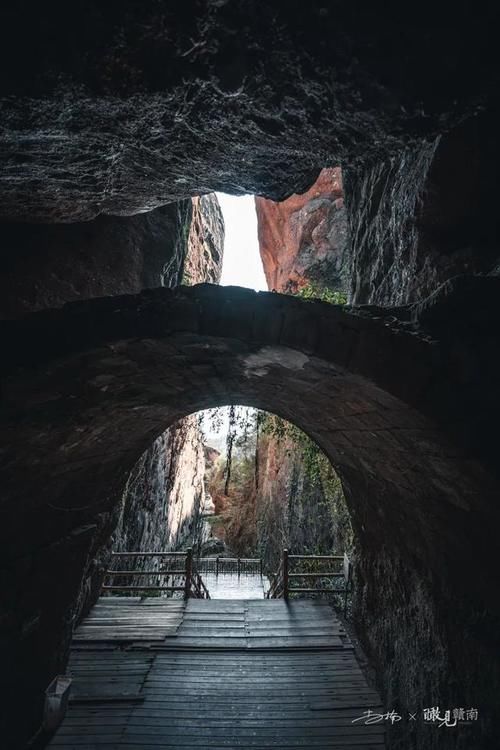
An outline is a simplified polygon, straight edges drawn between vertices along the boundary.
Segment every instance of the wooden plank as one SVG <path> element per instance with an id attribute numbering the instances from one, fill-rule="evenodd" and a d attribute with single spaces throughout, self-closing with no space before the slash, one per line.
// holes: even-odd
<path id="1" fill-rule="evenodd" d="M 203 748 L 255 750 L 310 748 L 314 750 L 381 750 L 384 746 L 384 727 L 353 724 L 352 720 L 368 708 L 379 709 L 379 695 L 368 685 L 352 651 L 343 648 L 342 630 L 329 605 L 312 600 L 278 601 L 191 601 L 174 611 L 159 604 L 121 597 L 121 603 L 103 604 L 102 598 L 80 631 L 109 637 L 108 643 L 74 641 L 69 668 L 74 678 L 75 691 L 65 721 L 48 746 L 60 750 L 175 750 L 199 750 Z M 118 632 L 120 639 L 138 634 L 140 639 L 128 650 L 109 650 Z M 174 627 L 186 613 L 176 636 L 168 641 L 145 640 Z"/>
<path id="2" fill-rule="evenodd" d="M 240 744 L 235 745 L 237 738 L 229 736 L 223 738 L 187 737 L 169 737 L 167 733 L 161 736 L 128 733 L 125 737 L 120 733 L 103 737 L 99 734 L 82 736 L 58 735 L 53 739 L 50 747 L 64 747 L 71 748 L 76 747 L 80 750 L 95 750 L 95 747 L 105 747 L 111 750 L 118 748 L 126 748 L 130 750 L 151 750 L 159 748 L 232 748 L 252 748 L 256 750 L 270 750 L 270 741 L 273 748 L 307 748 L 312 747 L 323 750 L 331 750 L 332 746 L 342 748 L 360 746 L 364 748 L 370 748 L 383 746 L 383 735 L 378 735 L 374 732 L 370 734 L 348 736 L 344 735 L 333 736 L 328 738 L 298 737 L 294 738 L 275 736 L 271 739 L 261 738 L 248 738 Z"/>
<path id="3" fill-rule="evenodd" d="M 70 697 L 70 703 L 73 705 L 86 705 L 94 703 L 101 705 L 108 704 L 125 703 L 129 704 L 142 703 L 146 698 L 142 695 L 127 693 L 113 695 L 97 694 L 82 694 L 74 697 Z"/>
<path id="4" fill-rule="evenodd" d="M 185 604 L 174 604 L 168 599 L 155 606 L 145 606 L 142 601 L 136 599 L 131 602 L 128 598 L 124 597 L 115 602 L 101 597 L 82 624 L 75 631 L 73 643 L 78 644 L 85 642 L 105 642 L 112 643 L 120 641 L 127 641 L 134 642 L 144 640 L 161 643 L 167 638 L 174 637 L 181 622 Z"/>

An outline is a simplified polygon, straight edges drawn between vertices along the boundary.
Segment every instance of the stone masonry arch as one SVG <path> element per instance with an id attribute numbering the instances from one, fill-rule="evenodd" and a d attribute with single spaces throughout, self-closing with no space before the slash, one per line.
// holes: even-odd
<path id="1" fill-rule="evenodd" d="M 40 312 L 2 325 L 6 361 L 2 389 L 2 544 L 6 557 L 7 634 L 10 640 L 8 656 L 20 680 L 29 675 L 33 701 L 64 662 L 65 650 L 76 616 L 95 593 L 101 559 L 116 519 L 116 505 L 132 465 L 154 439 L 179 418 L 201 409 L 237 402 L 276 413 L 301 427 L 321 446 L 342 478 L 359 548 L 356 594 L 364 639 L 380 671 L 387 700 L 405 708 L 445 700 L 477 702 L 478 674 L 494 644 L 487 633 L 498 612 L 490 597 L 495 571 L 490 562 L 498 521 L 498 490 L 489 456 L 482 450 L 485 425 L 473 421 L 482 404 L 471 400 L 475 370 L 455 366 L 481 350 L 474 321 L 468 318 L 470 347 L 464 342 L 464 320 L 456 318 L 463 345 L 458 353 L 452 333 L 439 339 L 440 308 L 453 306 L 453 284 L 416 309 L 345 308 L 250 290 L 202 285 L 67 304 L 63 309 Z M 467 550 L 474 550 L 476 567 L 492 572 L 477 580 Z M 486 308 L 477 314 L 487 339 L 496 323 L 485 327 Z M 453 405 L 459 397 L 463 406 L 459 421 Z"/>

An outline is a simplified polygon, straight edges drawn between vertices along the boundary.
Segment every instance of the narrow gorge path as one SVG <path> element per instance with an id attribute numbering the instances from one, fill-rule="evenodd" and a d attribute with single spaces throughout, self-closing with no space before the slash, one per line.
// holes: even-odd
<path id="1" fill-rule="evenodd" d="M 258 574 L 248 574 L 244 573 L 240 575 L 223 573 L 218 575 L 214 573 L 203 573 L 203 579 L 210 593 L 211 599 L 228 599 L 232 600 L 251 599 L 263 599 L 265 590 L 269 588 L 269 582 L 267 578 Z"/>
<path id="2" fill-rule="evenodd" d="M 266 750 L 273 748 L 292 748 L 381 750 L 385 745 L 383 726 L 354 722 L 368 710 L 381 711 L 380 698 L 368 684 L 356 660 L 353 647 L 329 604 L 314 600 L 217 599 L 203 600 L 151 599 L 102 597 L 75 633 L 68 670 L 73 679 L 69 709 L 63 722 L 48 746 L 56 750 L 140 750 L 214 748 Z"/>

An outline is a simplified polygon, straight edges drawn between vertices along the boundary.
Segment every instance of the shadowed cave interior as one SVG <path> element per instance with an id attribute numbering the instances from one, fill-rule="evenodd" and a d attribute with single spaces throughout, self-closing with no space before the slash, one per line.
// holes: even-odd
<path id="1" fill-rule="evenodd" d="M 352 613 L 357 635 L 375 670 L 384 705 L 407 713 L 430 706 L 477 706 L 481 721 L 453 732 L 403 721 L 388 728 L 388 748 L 486 750 L 499 746 L 495 718 L 500 690 L 497 534 L 499 517 L 497 426 L 499 414 L 498 91 L 494 12 L 465 3 L 450 17 L 434 8 L 432 24 L 390 6 L 292 6 L 286 11 L 237 1 L 171 6 L 91 3 L 64 10 L 2 11 L 2 164 L 0 229 L 2 346 L 1 421 L 2 664 L 8 682 L 1 729 L 9 748 L 24 747 L 40 726 L 44 691 L 54 675 L 64 673 L 72 632 L 98 596 L 111 550 L 119 535 L 124 493 L 133 467 L 163 439 L 180 456 L 187 439 L 177 426 L 199 410 L 237 403 L 268 411 L 296 425 L 321 447 L 341 479 L 356 548 Z M 260 251 L 269 292 L 220 286 L 225 228 L 215 191 L 255 195 Z"/>

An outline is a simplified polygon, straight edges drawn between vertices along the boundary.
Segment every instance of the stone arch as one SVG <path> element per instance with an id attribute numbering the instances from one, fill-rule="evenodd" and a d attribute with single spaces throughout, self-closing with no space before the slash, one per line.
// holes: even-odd
<path id="1" fill-rule="evenodd" d="M 454 295 L 438 296 L 432 306 L 410 309 L 346 308 L 247 290 L 204 285 L 73 303 L 3 324 L 9 370 L 4 369 L 2 435 L 9 440 L 4 455 L 3 545 L 15 578 L 7 597 L 11 605 L 16 658 L 20 659 L 22 673 L 37 671 L 32 689 L 40 691 L 64 660 L 64 646 L 70 636 L 72 619 L 97 579 L 96 564 L 113 527 L 116 502 L 133 463 L 156 436 L 183 415 L 208 407 L 237 402 L 274 412 L 304 429 L 323 449 L 342 478 L 360 551 L 357 567 L 357 607 L 363 614 L 364 638 L 383 674 L 387 696 L 404 707 L 453 696 L 449 678 L 457 653 L 466 653 L 466 690 L 477 688 L 476 671 L 492 643 L 466 642 L 465 631 L 488 602 L 492 580 L 485 574 L 479 582 L 463 548 L 474 548 L 477 566 L 488 571 L 498 520 L 498 490 L 492 474 L 470 449 L 470 441 L 480 447 L 477 430 L 469 435 L 469 447 L 456 426 L 446 393 L 467 395 L 475 383 L 460 372 L 450 381 L 456 356 L 453 340 L 439 341 L 432 334 L 439 329 L 439 305 L 449 305 Z"/>

